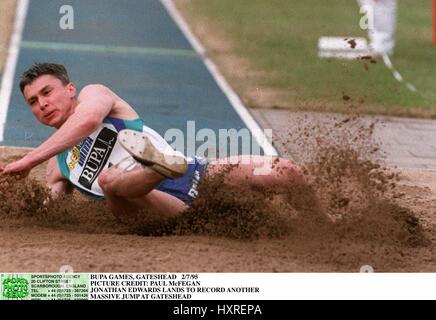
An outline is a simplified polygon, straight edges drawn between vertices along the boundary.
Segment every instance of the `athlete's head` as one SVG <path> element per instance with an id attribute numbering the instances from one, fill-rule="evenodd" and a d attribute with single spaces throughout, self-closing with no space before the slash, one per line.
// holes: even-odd
<path id="1" fill-rule="evenodd" d="M 20 88 L 27 103 L 31 108 L 32 112 L 39 121 L 44 124 L 52 127 L 59 128 L 68 118 L 73 113 L 76 100 L 76 90 L 74 85 L 70 80 L 66 69 L 63 65 L 51 63 L 35 63 L 27 70 L 22 74 L 20 82 Z"/>

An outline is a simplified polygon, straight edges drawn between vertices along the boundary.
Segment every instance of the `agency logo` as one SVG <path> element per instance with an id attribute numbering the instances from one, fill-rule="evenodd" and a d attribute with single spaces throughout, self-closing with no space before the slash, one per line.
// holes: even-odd
<path id="1" fill-rule="evenodd" d="M 3 280 L 3 290 L 2 295 L 7 298 L 10 299 L 20 298 L 24 298 L 29 294 L 28 287 L 28 282 L 26 279 L 22 278 L 7 278 Z"/>

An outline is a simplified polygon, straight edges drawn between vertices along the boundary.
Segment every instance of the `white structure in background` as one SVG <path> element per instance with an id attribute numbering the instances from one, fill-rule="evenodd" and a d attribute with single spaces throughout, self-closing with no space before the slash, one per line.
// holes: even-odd
<path id="1" fill-rule="evenodd" d="M 324 58 L 356 59 L 357 58 L 368 55 L 368 46 L 366 38 L 344 37 L 320 37 L 318 43 L 318 53 L 319 57 Z"/>
<path id="2" fill-rule="evenodd" d="M 380 56 L 392 55 L 395 45 L 396 15 L 397 17 L 397 0 L 358 0 L 360 7 L 360 13 L 363 15 L 359 24 L 361 28 L 368 31 L 369 44 L 365 38 L 347 37 L 321 37 L 318 42 L 319 56 L 323 58 L 355 59 L 364 56 L 371 56 L 375 57 Z"/>
<path id="3" fill-rule="evenodd" d="M 380 56 L 384 54 L 392 55 L 395 47 L 395 36 L 397 13 L 397 0 L 357 0 L 361 8 L 361 12 L 370 13 L 373 15 L 372 24 L 370 28 L 368 28 L 369 48 L 373 55 Z"/>

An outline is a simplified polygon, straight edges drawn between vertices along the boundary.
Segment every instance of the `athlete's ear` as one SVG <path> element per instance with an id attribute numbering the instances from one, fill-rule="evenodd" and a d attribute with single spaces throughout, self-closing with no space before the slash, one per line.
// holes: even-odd
<path id="1" fill-rule="evenodd" d="M 72 98 L 76 97 L 76 90 L 75 86 L 73 82 L 71 82 L 67 84 L 67 88 L 70 96 L 70 98 Z"/>

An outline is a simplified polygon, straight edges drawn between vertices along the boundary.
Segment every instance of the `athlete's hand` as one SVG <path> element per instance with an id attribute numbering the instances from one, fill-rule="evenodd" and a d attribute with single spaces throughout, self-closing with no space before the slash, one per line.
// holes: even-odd
<path id="1" fill-rule="evenodd" d="M 20 176 L 22 178 L 26 177 L 29 173 L 31 169 L 31 168 L 26 160 L 21 159 L 19 160 L 11 163 L 5 166 L 1 167 L 1 164 L 0 166 L 0 170 L 2 174 L 11 174 Z"/>

